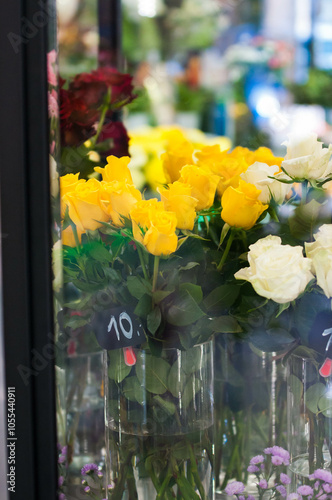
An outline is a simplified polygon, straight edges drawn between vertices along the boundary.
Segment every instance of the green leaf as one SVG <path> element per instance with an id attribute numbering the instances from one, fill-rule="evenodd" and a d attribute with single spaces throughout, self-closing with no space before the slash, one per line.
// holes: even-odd
<path id="1" fill-rule="evenodd" d="M 179 271 L 184 271 L 189 270 L 195 267 L 201 265 L 197 262 L 189 262 L 188 264 L 184 266 L 179 268 Z"/>
<path id="2" fill-rule="evenodd" d="M 203 295 L 202 288 L 199 286 L 192 283 L 184 283 L 180 284 L 179 289 L 181 291 L 188 291 L 198 305 L 203 299 Z"/>
<path id="3" fill-rule="evenodd" d="M 164 359 L 152 356 L 142 350 L 138 355 L 136 365 L 136 371 L 137 377 L 140 383 L 146 390 L 155 394 L 162 394 L 166 392 L 168 387 L 167 382 L 168 375 L 170 370 L 170 366 Z"/>
<path id="4" fill-rule="evenodd" d="M 138 299 L 138 300 L 142 298 L 145 294 L 151 294 L 152 287 L 150 283 L 142 278 L 138 276 L 129 276 L 127 279 L 127 283 L 128 289 L 132 296 Z"/>
<path id="5" fill-rule="evenodd" d="M 181 401 L 184 408 L 187 408 L 191 402 L 194 398 L 196 394 L 200 389 L 201 387 L 201 381 L 193 374 L 192 374 L 184 388 L 184 389 L 181 395 Z"/>
<path id="6" fill-rule="evenodd" d="M 161 323 L 162 318 L 160 309 L 157 305 L 147 316 L 147 326 L 149 331 L 154 335 Z"/>
<path id="7" fill-rule="evenodd" d="M 87 324 L 88 322 L 88 320 L 77 315 L 75 315 L 65 320 L 65 326 L 74 329 L 81 327 Z"/>
<path id="8" fill-rule="evenodd" d="M 221 317 L 214 318 L 210 321 L 209 326 L 210 327 L 212 332 L 217 333 L 240 333 L 243 331 L 236 319 L 230 316 L 219 316 Z"/>
<path id="9" fill-rule="evenodd" d="M 290 302 L 286 302 L 288 303 L 280 304 L 279 307 L 278 312 L 276 316 L 277 319 L 285 310 L 287 310 L 290 306 Z"/>
<path id="10" fill-rule="evenodd" d="M 152 303 L 151 296 L 146 294 L 141 297 L 134 311 L 135 314 L 141 318 L 144 319 L 147 317 L 150 312 L 152 308 Z"/>
<path id="11" fill-rule="evenodd" d="M 201 350 L 197 347 L 193 348 L 186 351 L 182 351 L 181 356 L 181 370 L 183 370 L 185 374 L 189 375 L 199 370 L 201 366 Z"/>
<path id="12" fill-rule="evenodd" d="M 167 319 L 170 324 L 177 326 L 185 326 L 189 325 L 193 323 L 205 315 L 191 295 L 187 290 L 182 290 L 176 298 L 176 304 L 174 303 L 170 308 L 167 313 Z"/>
<path id="13" fill-rule="evenodd" d="M 154 414 L 158 421 L 164 421 L 169 417 L 175 414 L 176 408 L 175 404 L 171 401 L 168 401 L 164 399 L 159 395 L 155 396 L 154 396 L 153 400 L 154 404 Z"/>
<path id="14" fill-rule="evenodd" d="M 326 390 L 325 384 L 321 383 L 316 383 L 308 388 L 304 395 L 304 398 L 306 406 L 310 411 L 316 414 L 318 412 L 319 406 L 319 402 Z M 331 399 L 329 405 L 331 406 Z M 327 408 L 323 406 L 324 410 Z"/>
<path id="15" fill-rule="evenodd" d="M 325 393 L 319 400 L 318 405 L 319 410 L 323 413 L 324 416 L 328 418 L 332 418 L 332 398 L 327 396 Z M 325 390 L 326 392 L 326 388 L 325 386 Z"/>
<path id="16" fill-rule="evenodd" d="M 267 330 L 261 329 L 252 330 L 249 337 L 251 343 L 257 348 L 265 352 L 270 352 L 284 350 L 287 345 L 291 344 L 295 340 L 293 336 L 286 330 L 281 328 L 272 328 Z"/>
<path id="17" fill-rule="evenodd" d="M 294 375 L 292 373 L 289 377 L 289 384 L 290 390 L 293 395 L 294 401 L 294 406 L 299 406 L 301 402 L 303 394 L 303 385 L 300 379 Z"/>
<path id="18" fill-rule="evenodd" d="M 118 383 L 122 382 L 123 379 L 128 376 L 131 370 L 132 366 L 127 366 L 124 359 L 123 350 L 116 350 L 108 351 L 109 361 L 109 365 L 108 374 L 111 379 Z"/>
<path id="19" fill-rule="evenodd" d="M 170 290 L 158 290 L 152 293 L 153 302 L 156 304 L 160 303 L 163 300 L 167 297 L 172 293 L 174 292 L 174 289 Z"/>
<path id="20" fill-rule="evenodd" d="M 123 393 L 128 400 L 131 401 L 136 401 L 140 404 L 142 405 L 144 403 L 145 399 L 145 393 L 144 389 L 139 382 L 136 376 L 133 376 L 125 378 L 123 385 Z"/>
<path id="21" fill-rule="evenodd" d="M 185 374 L 181 372 L 181 367 L 178 358 L 173 364 L 170 370 L 167 381 L 168 388 L 172 395 L 177 398 L 179 397 L 179 393 L 181 393 L 187 380 L 187 378 Z"/>
<path id="22" fill-rule="evenodd" d="M 101 262 L 112 262 L 112 257 L 108 250 L 101 244 L 95 243 L 97 244 L 92 245 L 90 249 L 89 250 L 89 254 L 92 258 Z"/>
<path id="23" fill-rule="evenodd" d="M 234 303 L 239 295 L 240 291 L 240 287 L 236 285 L 221 285 L 213 290 L 207 297 L 204 301 L 204 305 L 206 309 L 210 311 L 214 310 L 229 309 Z"/>

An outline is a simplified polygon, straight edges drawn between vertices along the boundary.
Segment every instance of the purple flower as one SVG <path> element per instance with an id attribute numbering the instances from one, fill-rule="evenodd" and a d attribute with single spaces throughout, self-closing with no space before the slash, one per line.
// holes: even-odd
<path id="1" fill-rule="evenodd" d="M 239 481 L 233 481 L 226 486 L 225 490 L 226 494 L 231 496 L 234 495 L 239 494 L 244 492 L 245 487 L 243 483 Z"/>
<path id="2" fill-rule="evenodd" d="M 98 472 L 97 476 L 99 477 L 97 478 L 102 478 L 103 477 L 103 473 L 102 472 Z"/>
<path id="3" fill-rule="evenodd" d="M 84 475 L 91 473 L 98 472 L 98 466 L 95 464 L 91 463 L 84 466 L 83 467 L 81 470 L 81 474 Z"/>
<path id="4" fill-rule="evenodd" d="M 255 473 L 260 471 L 260 469 L 255 465 L 249 465 L 247 469 L 248 472 L 251 473 Z"/>
<path id="5" fill-rule="evenodd" d="M 259 483 L 259 487 L 263 489 L 267 489 L 268 487 L 268 483 L 266 479 L 261 479 Z"/>
<path id="6" fill-rule="evenodd" d="M 279 456 L 272 456 L 271 459 L 272 464 L 276 466 L 278 466 L 284 463 L 282 458 Z"/>
<path id="7" fill-rule="evenodd" d="M 241 495 L 239 495 L 238 498 L 238 500 L 245 500 L 245 496 Z"/>
<path id="8" fill-rule="evenodd" d="M 281 458 L 282 458 L 282 463 L 284 463 L 284 465 L 289 465 L 289 463 L 290 455 L 288 451 L 281 447 L 277 446 L 275 446 L 267 448 L 263 451 L 267 454 L 271 454 L 273 456 L 277 456 Z"/>
<path id="9" fill-rule="evenodd" d="M 287 474 L 281 473 L 280 476 L 280 480 L 282 484 L 287 485 L 291 483 L 291 479 L 290 478 Z"/>
<path id="10" fill-rule="evenodd" d="M 59 476 L 58 481 L 58 486 L 60 487 L 62 486 L 64 482 L 64 478 L 63 476 Z"/>
<path id="11" fill-rule="evenodd" d="M 65 456 L 67 456 L 67 451 L 68 447 L 66 446 L 64 446 L 61 450 L 61 454 Z"/>
<path id="12" fill-rule="evenodd" d="M 252 457 L 250 461 L 250 464 L 253 465 L 259 464 L 263 462 L 264 462 L 265 459 L 263 455 L 259 455 Z"/>
<path id="13" fill-rule="evenodd" d="M 320 469 L 318 469 L 314 471 L 314 473 L 308 478 L 316 479 L 320 479 L 327 483 L 328 483 L 332 484 L 332 473 L 326 470 Z"/>
<path id="14" fill-rule="evenodd" d="M 84 489 L 85 493 L 89 493 L 91 490 L 92 489 L 88 486 L 87 485 Z"/>
<path id="15" fill-rule="evenodd" d="M 60 493 L 59 496 L 59 500 L 66 500 L 65 494 L 64 493 Z"/>
<path id="16" fill-rule="evenodd" d="M 252 495 L 248 495 L 247 500 L 256 500 L 254 496 Z"/>
<path id="17" fill-rule="evenodd" d="M 324 493 L 332 493 L 332 485 L 327 483 L 325 483 L 322 486 L 324 491 L 326 492 Z"/>
<path id="18" fill-rule="evenodd" d="M 287 496 L 287 500 L 298 500 L 300 499 L 300 495 L 299 497 L 298 493 L 292 493 Z"/>
<path id="19" fill-rule="evenodd" d="M 263 472 L 265 469 L 265 464 L 261 464 L 260 467 Z"/>
<path id="20" fill-rule="evenodd" d="M 276 488 L 276 489 L 280 494 L 282 497 L 286 498 L 287 494 L 286 488 L 282 485 L 278 485 Z"/>
<path id="21" fill-rule="evenodd" d="M 303 485 L 299 487 L 298 486 L 297 493 L 303 496 L 306 496 L 313 495 L 314 491 L 313 488 L 307 485 Z"/>
<path id="22" fill-rule="evenodd" d="M 61 464 L 65 462 L 66 460 L 66 456 L 60 455 L 58 459 L 58 463 Z"/>

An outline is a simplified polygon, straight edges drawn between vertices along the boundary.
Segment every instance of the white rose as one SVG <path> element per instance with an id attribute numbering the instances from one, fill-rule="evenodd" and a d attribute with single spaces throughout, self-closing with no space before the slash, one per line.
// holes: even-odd
<path id="1" fill-rule="evenodd" d="M 258 189 L 262 191 L 258 198 L 264 204 L 270 203 L 271 197 L 279 204 L 283 203 L 286 196 L 289 192 L 291 188 L 289 184 L 282 183 L 279 179 L 283 179 L 290 180 L 285 174 L 279 173 L 279 167 L 275 165 L 271 166 L 265 163 L 255 162 L 243 173 L 239 176 L 246 182 L 255 185 Z M 276 177 L 273 179 L 268 177 Z"/>
<path id="2" fill-rule="evenodd" d="M 250 266 L 242 269 L 235 274 L 235 278 L 249 281 L 258 295 L 265 297 L 281 304 L 293 301 L 304 291 L 307 285 L 314 277 L 310 271 L 311 267 L 311 260 L 303 256 L 303 249 L 299 246 L 293 247 L 289 245 L 282 245 L 280 237 L 274 236 L 267 236 L 249 247 L 248 259 Z"/>
<path id="3" fill-rule="evenodd" d="M 330 144 L 328 148 L 323 148 L 323 143 L 318 141 L 316 133 L 304 136 L 298 136 L 294 134 L 289 135 L 289 140 L 282 144 L 287 146 L 287 154 L 281 165 L 288 175 L 293 178 L 311 180 L 322 180 L 328 177 L 332 172 L 332 162 L 330 162 L 332 147 Z"/>
<path id="4" fill-rule="evenodd" d="M 317 283 L 323 290 L 327 298 L 332 298 L 332 224 L 326 224 L 322 226 L 314 236 L 315 242 L 305 244 L 306 255 L 311 259 L 312 259 L 313 267 L 317 279 Z"/>

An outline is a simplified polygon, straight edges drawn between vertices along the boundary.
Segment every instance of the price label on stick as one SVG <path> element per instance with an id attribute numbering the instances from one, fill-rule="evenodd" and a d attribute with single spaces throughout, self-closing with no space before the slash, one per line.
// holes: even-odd
<path id="1" fill-rule="evenodd" d="M 95 333 L 98 342 L 101 347 L 107 350 L 110 350 L 133 346 L 141 344 L 146 340 L 144 331 L 139 319 L 130 309 L 118 307 L 105 311 L 101 311 L 96 314 L 92 322 L 92 327 Z"/>

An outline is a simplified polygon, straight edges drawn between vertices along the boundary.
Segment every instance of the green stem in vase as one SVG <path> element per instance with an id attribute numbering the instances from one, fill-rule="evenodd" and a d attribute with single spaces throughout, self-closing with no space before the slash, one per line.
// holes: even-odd
<path id="1" fill-rule="evenodd" d="M 160 258 L 159 256 L 155 256 L 154 261 L 153 282 L 152 291 L 153 292 L 155 292 L 156 288 L 158 275 L 159 269 L 159 264 Z"/>
<path id="2" fill-rule="evenodd" d="M 309 451 L 308 455 L 309 465 L 309 473 L 311 474 L 313 473 L 315 468 L 314 461 L 315 438 L 315 436 L 314 415 L 309 410 Z"/>
<path id="3" fill-rule="evenodd" d="M 197 466 L 197 462 L 192 445 L 188 442 L 188 448 L 190 456 L 191 468 L 193 476 L 199 492 L 200 494 L 201 500 L 206 500 L 206 496 L 205 493 L 204 488 L 200 479 Z"/>
<path id="4" fill-rule="evenodd" d="M 167 474 L 160 488 L 156 497 L 156 500 L 160 500 L 164 498 L 164 494 L 172 477 L 172 468 L 169 466 Z"/>
<path id="5" fill-rule="evenodd" d="M 128 465 L 127 483 L 128 491 L 129 496 L 130 500 L 137 500 L 138 498 L 138 494 L 136 486 L 136 482 L 135 478 L 131 461 L 130 461 Z"/>
<path id="6" fill-rule="evenodd" d="M 182 496 L 181 498 L 184 500 L 201 500 L 197 493 L 194 490 L 187 479 L 181 472 L 177 464 L 176 460 L 172 457 L 171 461 L 173 468 L 173 472 L 176 483 L 181 492 Z"/>
<path id="7" fill-rule="evenodd" d="M 144 259 L 142 252 L 142 250 L 139 245 L 138 243 L 136 246 L 137 250 L 141 265 L 144 276 L 144 277 L 147 281 L 149 279 L 148 276 L 145 264 Z"/>
<path id="8" fill-rule="evenodd" d="M 217 267 L 217 270 L 220 272 L 226 260 L 230 250 L 235 235 L 234 228 L 232 228 L 231 231 L 231 233 L 228 239 L 226 247 L 224 251 L 221 259 Z"/>

